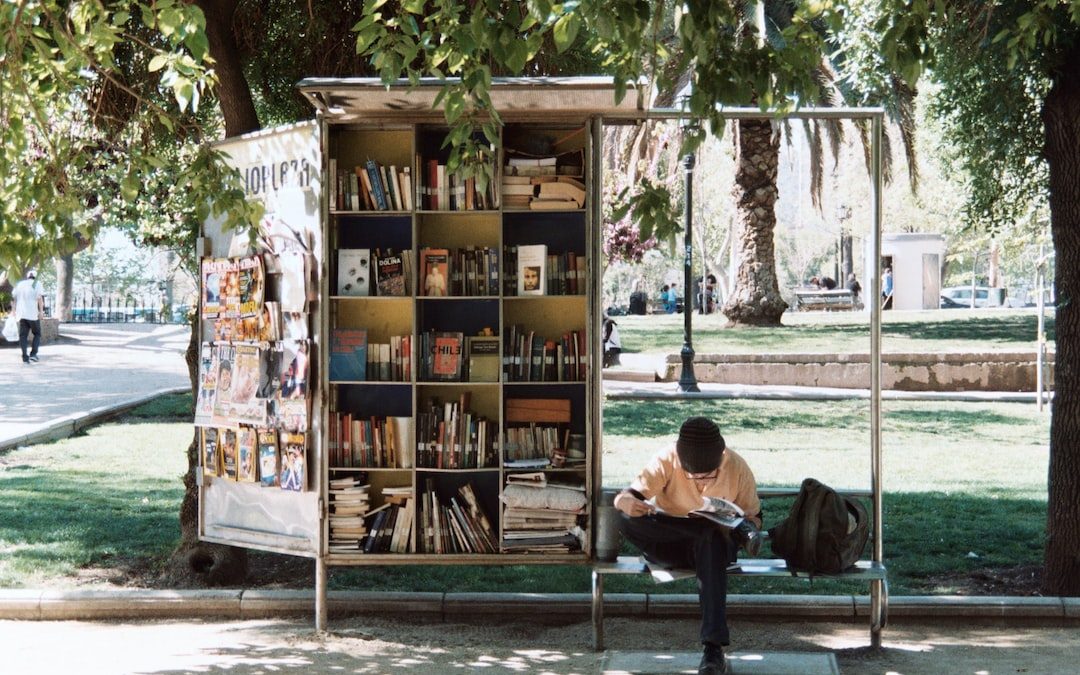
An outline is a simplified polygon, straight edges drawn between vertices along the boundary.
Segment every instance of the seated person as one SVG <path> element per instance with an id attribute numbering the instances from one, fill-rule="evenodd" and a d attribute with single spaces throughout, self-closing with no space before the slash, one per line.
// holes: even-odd
<path id="1" fill-rule="evenodd" d="M 743 544 L 754 556 L 760 544 L 761 511 L 754 476 L 744 459 L 726 447 L 717 425 L 705 417 L 691 417 L 682 424 L 675 447 L 663 450 L 646 466 L 628 488 L 615 496 L 614 505 L 620 512 L 619 528 L 625 538 L 641 549 L 647 561 L 666 567 L 695 569 L 697 575 L 702 616 L 700 639 L 705 649 L 698 674 L 725 673 L 724 647 L 730 643 L 726 614 L 727 566 L 735 560 L 738 547 Z M 743 526 L 729 533 L 703 519 L 684 518 L 689 512 L 702 506 L 704 497 L 721 497 L 737 504 L 749 515 Z"/>

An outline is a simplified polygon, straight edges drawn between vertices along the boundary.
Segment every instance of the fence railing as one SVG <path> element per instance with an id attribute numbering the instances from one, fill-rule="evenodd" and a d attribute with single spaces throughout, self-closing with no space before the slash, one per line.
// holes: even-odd
<path id="1" fill-rule="evenodd" d="M 86 295 L 73 297 L 71 321 L 75 322 L 94 323 L 186 323 L 188 309 L 186 305 L 167 305 L 162 294 L 132 295 Z"/>

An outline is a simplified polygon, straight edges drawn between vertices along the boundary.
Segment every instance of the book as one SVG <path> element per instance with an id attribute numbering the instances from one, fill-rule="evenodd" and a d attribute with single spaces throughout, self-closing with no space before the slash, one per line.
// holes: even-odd
<path id="1" fill-rule="evenodd" d="M 399 182 L 402 198 L 402 206 L 407 211 L 413 211 L 413 191 L 411 167 L 404 167 L 399 175 Z"/>
<path id="2" fill-rule="evenodd" d="M 450 381 L 460 381 L 462 373 L 462 358 L 463 334 L 459 332 L 434 332 L 431 337 L 432 358 L 431 363 L 431 375 L 433 380 Z"/>
<path id="3" fill-rule="evenodd" d="M 449 250 L 444 248 L 423 248 L 421 252 L 420 259 L 421 267 L 420 271 L 423 276 L 423 295 L 431 297 L 443 297 L 448 295 L 449 273 Z"/>
<path id="4" fill-rule="evenodd" d="M 218 434 L 219 460 L 222 471 L 221 475 L 231 480 L 236 480 L 237 476 L 237 435 L 235 429 L 221 429 Z"/>
<path id="5" fill-rule="evenodd" d="M 474 382 L 499 382 L 501 367 L 501 345 L 499 336 L 469 336 L 466 341 L 467 348 L 469 381 Z"/>
<path id="6" fill-rule="evenodd" d="M 376 256 L 376 287 L 378 296 L 393 296 L 398 297 L 406 295 L 406 284 L 403 257 L 390 251 Z"/>
<path id="7" fill-rule="evenodd" d="M 307 473 L 306 460 L 306 435 L 302 433 L 283 433 L 281 439 L 282 447 L 282 465 L 280 473 L 280 487 L 285 490 L 294 491 L 301 491 L 305 490 Z"/>
<path id="8" fill-rule="evenodd" d="M 255 429 L 251 427 L 240 427 L 237 436 L 237 481 L 242 482 L 255 482 L 257 478 L 257 466 L 256 462 L 257 446 L 257 438 Z"/>
<path id="9" fill-rule="evenodd" d="M 367 338 L 367 331 L 363 329 L 333 328 L 331 336 L 331 346 L 329 356 L 329 381 L 364 381 L 368 378 L 366 368 L 368 347 Z"/>
<path id="10" fill-rule="evenodd" d="M 541 295 L 545 294 L 547 279 L 546 269 L 547 265 L 547 246 L 543 244 L 518 245 L 517 258 L 517 295 Z"/>
<path id="11" fill-rule="evenodd" d="M 338 249 L 338 294 L 344 296 L 368 296 L 370 289 L 370 249 Z"/>
<path id="12" fill-rule="evenodd" d="M 365 164 L 367 175 L 371 185 L 371 194 L 376 210 L 391 210 L 391 205 L 387 199 L 387 195 L 383 185 L 384 181 L 380 167 L 374 160 L 369 159 Z"/>
<path id="13" fill-rule="evenodd" d="M 218 452 L 218 436 L 219 430 L 212 427 L 205 427 L 201 429 L 202 456 L 203 472 L 205 476 L 217 476 L 221 474 L 220 463 L 220 458 Z"/>
<path id="14" fill-rule="evenodd" d="M 279 462 L 278 433 L 276 429 L 261 429 L 257 431 L 258 447 L 259 481 L 263 486 L 272 487 L 279 486 Z"/>

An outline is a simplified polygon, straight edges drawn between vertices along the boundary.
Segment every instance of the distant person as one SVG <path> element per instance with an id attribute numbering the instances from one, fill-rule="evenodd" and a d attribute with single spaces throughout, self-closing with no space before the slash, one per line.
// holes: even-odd
<path id="1" fill-rule="evenodd" d="M 27 364 L 40 361 L 38 355 L 41 333 L 41 324 L 40 320 L 44 313 L 44 291 L 42 285 L 36 281 L 36 271 L 31 270 L 26 273 L 26 278 L 16 284 L 12 292 L 13 306 L 13 314 L 18 323 L 19 342 L 23 363 Z M 28 355 L 27 349 L 29 336 L 32 332 L 33 338 Z"/>
<path id="2" fill-rule="evenodd" d="M 852 304 L 853 308 L 858 309 L 862 308 L 861 294 L 862 288 L 855 275 L 852 271 L 848 276 L 846 287 L 852 294 Z"/>
<path id="3" fill-rule="evenodd" d="M 814 289 L 812 290 L 817 290 L 821 289 L 821 283 L 820 279 L 816 276 L 811 277 L 808 283 L 809 288 Z"/>
<path id="4" fill-rule="evenodd" d="M 648 562 L 657 566 L 694 569 L 697 575 L 701 610 L 700 638 L 704 651 L 698 674 L 716 674 L 727 672 L 723 647 L 729 644 L 729 630 L 726 618 L 727 566 L 736 560 L 738 550 L 741 546 L 752 556 L 757 554 L 761 539 L 759 531 L 761 509 L 754 476 L 746 461 L 726 446 L 717 424 L 704 417 L 691 417 L 682 424 L 675 446 L 664 449 L 645 466 L 631 484 L 614 498 L 614 506 L 620 513 L 619 528 L 625 538 L 639 548 Z M 726 531 L 705 520 L 684 517 L 691 511 L 701 507 L 704 497 L 718 497 L 734 502 L 747 514 L 747 519 L 734 530 Z"/>
<path id="5" fill-rule="evenodd" d="M 717 288 L 718 282 L 716 276 L 710 273 L 706 277 L 706 281 L 703 294 L 704 305 L 705 313 L 710 314 L 716 312 L 717 294 Z"/>
<path id="6" fill-rule="evenodd" d="M 893 277 L 891 267 L 886 267 L 882 275 L 882 309 L 892 309 L 893 289 Z"/>
<path id="7" fill-rule="evenodd" d="M 660 295 L 660 299 L 662 303 L 663 308 L 666 313 L 673 313 L 673 304 L 669 304 L 670 299 L 669 292 L 669 285 L 664 284 L 661 291 Z"/>
<path id="8" fill-rule="evenodd" d="M 603 368 L 620 365 L 621 344 L 617 324 L 610 316 L 605 313 L 602 328 L 603 356 Z"/>

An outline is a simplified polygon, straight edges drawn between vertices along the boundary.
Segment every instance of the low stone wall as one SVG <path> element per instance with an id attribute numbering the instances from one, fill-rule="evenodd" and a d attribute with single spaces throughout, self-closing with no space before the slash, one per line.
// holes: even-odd
<path id="1" fill-rule="evenodd" d="M 60 323 L 59 319 L 53 318 L 43 318 L 41 321 L 41 344 L 47 344 L 55 342 L 59 339 L 59 329 Z M 17 347 L 19 341 L 9 342 L 0 337 L 0 347 L 12 346 Z"/>
<path id="2" fill-rule="evenodd" d="M 891 353 L 882 355 L 882 388 L 907 391 L 1036 391 L 1036 355 L 1032 352 L 987 352 L 983 353 Z M 699 382 L 707 383 L 848 388 L 870 388 L 870 354 L 800 354 L 716 355 L 700 354 L 695 356 L 695 375 Z M 669 355 L 663 381 L 678 381 L 682 363 L 678 355 Z M 1053 356 L 1051 352 L 1047 357 L 1047 386 L 1053 388 Z"/>

